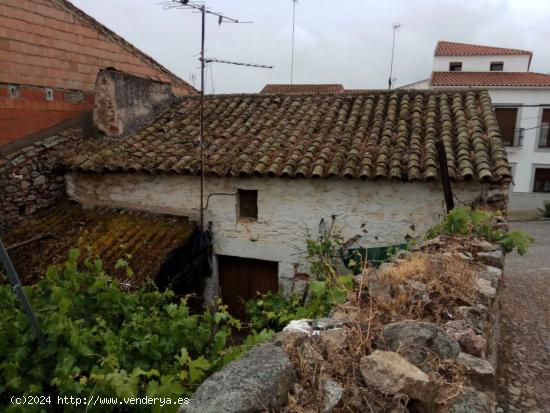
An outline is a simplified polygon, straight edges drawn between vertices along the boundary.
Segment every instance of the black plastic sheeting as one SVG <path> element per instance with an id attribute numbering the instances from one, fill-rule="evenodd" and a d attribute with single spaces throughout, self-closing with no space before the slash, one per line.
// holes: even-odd
<path id="1" fill-rule="evenodd" d="M 181 295 L 194 294 L 198 297 L 202 297 L 204 286 L 204 278 L 211 276 L 211 268 L 209 259 L 212 241 L 212 235 L 210 231 L 204 231 L 196 227 L 192 234 L 184 245 L 171 251 L 162 265 L 155 280 L 157 287 L 162 291 L 169 289 L 173 290 L 177 295 Z"/>

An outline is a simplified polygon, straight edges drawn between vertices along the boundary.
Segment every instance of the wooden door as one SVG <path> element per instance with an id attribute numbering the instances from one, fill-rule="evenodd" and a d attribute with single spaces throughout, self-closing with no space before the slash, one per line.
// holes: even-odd
<path id="1" fill-rule="evenodd" d="M 229 311 L 233 316 L 243 319 L 245 318 L 245 304 L 246 300 L 257 297 L 258 293 L 263 294 L 270 292 L 278 292 L 278 263 L 275 262 L 227 256 L 218 256 L 219 282 L 220 283 L 221 295 L 224 304 L 228 305 Z"/>

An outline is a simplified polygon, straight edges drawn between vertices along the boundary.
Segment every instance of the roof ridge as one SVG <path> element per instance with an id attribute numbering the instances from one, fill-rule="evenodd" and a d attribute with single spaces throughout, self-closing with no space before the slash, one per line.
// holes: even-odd
<path id="1" fill-rule="evenodd" d="M 441 48 L 447 46 L 463 46 L 472 48 L 476 48 L 481 53 L 471 53 L 480 55 L 484 48 L 486 52 L 489 56 L 489 51 L 497 51 L 506 52 L 506 54 L 524 54 L 532 56 L 532 51 L 522 49 L 508 48 L 496 46 L 483 45 L 479 44 L 472 43 L 456 42 L 443 40 L 439 40 L 436 45 L 434 52 L 434 56 L 442 55 L 450 55 L 446 53 L 444 54 Z M 460 55 L 466 54 L 468 53 L 460 52 L 459 51 Z"/>
<path id="2" fill-rule="evenodd" d="M 110 39 L 115 41 L 132 54 L 138 55 L 146 61 L 150 65 L 164 73 L 171 79 L 174 81 L 176 86 L 182 86 L 194 91 L 197 91 L 194 87 L 182 79 L 152 57 L 135 46 L 123 37 L 106 26 L 76 6 L 70 0 L 50 0 L 75 16 L 80 20 L 89 25 L 94 29 L 100 32 Z"/>

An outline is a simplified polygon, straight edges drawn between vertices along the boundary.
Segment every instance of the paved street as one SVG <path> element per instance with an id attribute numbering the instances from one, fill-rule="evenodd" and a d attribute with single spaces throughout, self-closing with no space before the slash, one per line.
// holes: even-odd
<path id="1" fill-rule="evenodd" d="M 505 271 L 505 288 L 501 297 L 502 307 L 502 324 L 498 371 L 498 395 L 499 405 L 504 412 L 541 413 L 550 411 L 550 222 L 511 222 L 511 229 L 524 231 L 537 238 L 525 256 L 521 257 L 514 253 L 507 257 Z"/>

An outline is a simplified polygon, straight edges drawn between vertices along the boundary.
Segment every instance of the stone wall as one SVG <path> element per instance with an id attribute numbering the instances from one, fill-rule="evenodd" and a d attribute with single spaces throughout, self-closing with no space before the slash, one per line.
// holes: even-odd
<path id="1" fill-rule="evenodd" d="M 110 137 L 118 137 L 125 136 L 137 131 L 142 127 L 149 123 L 170 106 L 176 98 L 172 93 L 170 84 L 142 78 L 113 70 L 101 70 L 98 74 L 95 89 L 95 102 L 93 114 L 94 124 L 101 132 Z"/>
<path id="2" fill-rule="evenodd" d="M 500 246 L 466 236 L 459 239 L 439 237 L 421 244 L 412 252 L 402 252 L 378 269 L 367 269 L 355 279 L 355 289 L 349 293 L 346 303 L 333 309 L 329 318 L 293 321 L 269 343 L 257 347 L 238 361 L 229 364 L 205 381 L 187 403 L 181 406 L 180 413 L 215 413 L 258 412 L 267 410 L 336 412 L 345 411 L 449 413 L 453 412 L 494 413 L 496 401 L 495 394 L 496 348 L 499 331 L 499 301 L 504 255 Z"/>
<path id="3" fill-rule="evenodd" d="M 38 209 L 48 205 L 65 195 L 64 168 L 61 161 L 61 151 L 73 149 L 82 138 L 85 129 L 82 125 L 83 121 L 78 123 L 74 120 L 66 124 L 62 124 L 59 128 L 48 130 L 39 135 L 35 135 L 17 143 L 18 147 L 10 146 L 9 151 L 4 148 L 0 151 L 0 230 L 32 213 Z"/>

